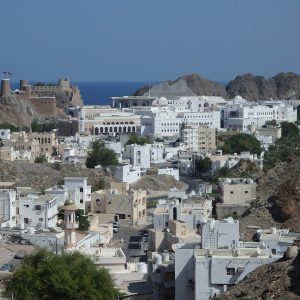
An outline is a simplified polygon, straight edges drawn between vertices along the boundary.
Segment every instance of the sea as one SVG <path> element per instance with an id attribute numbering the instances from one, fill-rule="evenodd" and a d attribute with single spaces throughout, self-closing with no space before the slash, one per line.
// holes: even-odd
<path id="1" fill-rule="evenodd" d="M 129 82 L 72 82 L 72 85 L 77 85 L 79 88 L 85 105 L 110 105 L 111 101 L 110 97 L 117 96 L 129 96 L 133 94 L 140 88 L 148 84 L 148 82 L 139 81 L 135 82 L 131 81 Z"/>

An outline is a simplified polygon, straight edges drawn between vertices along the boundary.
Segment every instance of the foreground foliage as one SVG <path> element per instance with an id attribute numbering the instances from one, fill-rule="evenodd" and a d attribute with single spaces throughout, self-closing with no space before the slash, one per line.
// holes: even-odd
<path id="1" fill-rule="evenodd" d="M 12 295 L 15 300 L 35 300 L 48 299 L 64 300 L 73 299 L 71 300 L 94 299 L 105 300 L 116 299 L 117 293 L 110 275 L 106 269 L 102 268 L 98 269 L 90 259 L 78 253 L 55 255 L 43 249 L 30 256 L 26 256 L 21 267 L 15 271 L 11 277 L 7 280 L 4 295 L 10 299 Z"/>

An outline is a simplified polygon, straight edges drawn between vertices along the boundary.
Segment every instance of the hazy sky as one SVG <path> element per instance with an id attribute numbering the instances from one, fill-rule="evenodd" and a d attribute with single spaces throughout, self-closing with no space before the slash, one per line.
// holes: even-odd
<path id="1" fill-rule="evenodd" d="M 258 74 L 270 77 L 281 71 L 292 71 L 300 73 L 300 0 L 141 0 L 2 0 L 0 8 L 0 71 L 12 71 L 14 81 L 22 78 L 32 80 L 42 80 L 49 81 L 65 75 L 73 80 L 92 81 L 140 81 L 174 79 L 183 74 L 197 73 L 214 80 L 228 80 L 239 74 L 249 73 Z"/>

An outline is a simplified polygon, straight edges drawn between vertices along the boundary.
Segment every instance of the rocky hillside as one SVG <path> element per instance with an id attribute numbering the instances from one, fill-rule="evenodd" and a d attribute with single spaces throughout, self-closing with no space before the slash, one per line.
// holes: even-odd
<path id="1" fill-rule="evenodd" d="M 42 164 L 22 162 L 10 162 L 0 161 L 0 181 L 5 182 L 5 181 L 16 182 L 16 186 L 32 187 L 38 191 L 41 191 L 55 185 L 61 185 L 65 177 L 87 177 L 89 186 L 100 181 L 98 180 L 103 180 L 108 188 L 112 179 L 103 171 L 99 169 L 88 169 L 83 166 L 50 164 Z"/>
<path id="2" fill-rule="evenodd" d="M 275 226 L 279 228 L 288 228 L 292 231 L 300 231 L 300 186 L 300 157 L 299 153 L 296 153 L 290 157 L 287 162 L 283 162 L 278 164 L 273 168 L 266 172 L 259 169 L 256 170 L 251 168 L 251 173 L 249 167 L 252 163 L 244 161 L 231 170 L 230 171 L 229 176 L 239 177 L 240 176 L 248 175 L 254 179 L 258 184 L 257 199 L 252 204 L 248 211 L 243 218 L 240 219 L 241 231 L 245 240 L 250 240 L 255 232 L 254 230 L 247 229 L 247 226 L 260 226 L 263 228 L 268 228 L 272 226 Z"/>
<path id="3" fill-rule="evenodd" d="M 299 284 L 300 280 L 300 255 L 299 252 L 297 257 L 293 259 L 282 259 L 273 263 L 259 267 L 254 271 L 248 274 L 246 278 L 238 284 L 234 286 L 227 292 L 216 297 L 219 300 L 227 300 L 242 299 L 246 300 L 259 299 L 264 299 L 291 300 L 300 299 L 300 288 Z"/>
<path id="4" fill-rule="evenodd" d="M 280 99 L 300 99 L 300 75 L 290 72 L 288 73 L 280 73 L 268 79 L 262 76 L 255 76 L 251 74 L 239 75 L 234 80 L 230 81 L 226 87 L 221 84 L 202 77 L 197 74 L 185 75 L 173 81 L 167 81 L 151 86 L 150 91 L 151 96 L 163 97 L 207 95 L 208 96 L 221 96 L 225 98 L 231 99 L 238 95 L 239 95 L 248 100 L 259 100 Z M 139 96 L 149 94 L 149 86 L 144 86 L 135 92 L 134 95 Z"/>
<path id="5" fill-rule="evenodd" d="M 19 97 L 18 98 L 14 95 L 0 99 L 0 123 L 8 123 L 13 125 L 17 127 L 21 126 L 21 127 L 25 126 L 30 127 L 32 120 L 38 117 L 37 113 L 31 105 L 30 103 Z"/>
<path id="6" fill-rule="evenodd" d="M 210 96 L 221 96 L 225 98 L 228 97 L 224 86 L 219 83 L 211 81 L 197 74 L 192 74 L 180 77 L 173 81 L 166 81 L 150 87 L 150 92 L 151 96 L 162 97 L 187 96 L 205 95 Z M 148 95 L 149 91 L 148 85 L 140 89 L 134 93 L 135 96 Z"/>
<path id="7" fill-rule="evenodd" d="M 230 81 L 226 87 L 227 94 L 229 98 L 234 98 L 237 94 L 248 100 L 272 99 L 300 99 L 300 76 L 295 73 L 290 72 L 288 73 L 280 73 L 275 76 L 268 79 L 262 76 L 255 76 L 251 74 L 246 74 L 241 76 L 237 76 L 234 80 Z"/>

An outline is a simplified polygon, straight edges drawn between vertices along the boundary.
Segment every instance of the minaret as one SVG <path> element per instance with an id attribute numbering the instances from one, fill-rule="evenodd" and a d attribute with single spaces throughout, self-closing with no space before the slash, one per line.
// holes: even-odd
<path id="1" fill-rule="evenodd" d="M 67 248 L 71 248 L 76 246 L 75 229 L 78 228 L 78 224 L 75 219 L 75 213 L 78 208 L 76 205 L 72 204 L 71 205 L 67 205 L 63 207 L 64 211 L 64 224 L 65 226 L 64 231 L 65 229 L 64 238 L 64 246 L 67 250 Z"/>

